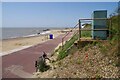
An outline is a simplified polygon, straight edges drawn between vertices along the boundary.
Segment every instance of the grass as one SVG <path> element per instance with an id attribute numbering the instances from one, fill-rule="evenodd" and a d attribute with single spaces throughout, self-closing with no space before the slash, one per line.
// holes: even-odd
<path id="1" fill-rule="evenodd" d="M 120 57 L 120 55 L 119 51 L 117 51 L 118 46 L 115 45 L 119 43 L 117 42 L 120 41 L 120 38 L 118 36 L 119 32 L 120 32 L 117 26 L 118 26 L 117 23 L 118 20 L 117 19 L 116 21 L 117 17 L 112 17 L 113 22 L 111 23 L 113 24 L 111 32 L 112 32 L 112 39 L 109 39 L 107 43 L 101 42 L 94 42 L 91 44 L 87 46 L 86 45 L 86 50 L 85 48 L 86 52 L 90 45 L 91 46 L 98 46 L 100 48 L 100 52 L 109 57 L 112 57 L 113 59 L 113 56 L 116 61 L 116 56 L 119 57 Z M 78 50 L 74 48 L 71 48 L 69 52 L 66 51 L 73 45 L 73 44 L 78 38 L 78 34 L 75 34 L 70 40 L 65 43 L 64 48 L 62 51 L 61 47 L 56 51 L 59 52 L 58 59 L 59 60 L 65 58 L 68 54 L 69 53 L 75 53 L 73 52 Z M 91 31 L 82 31 L 81 33 L 82 37 L 91 37 Z M 116 65 L 118 65 L 118 62 L 116 62 Z M 79 64 L 79 61 L 78 62 Z"/>
<path id="2" fill-rule="evenodd" d="M 120 34 L 120 30 L 118 24 L 118 16 L 113 16 L 112 18 L 111 16 L 112 24 L 112 30 L 109 32 L 112 32 L 111 37 L 112 35 L 111 39 L 107 40 L 109 41 L 105 43 L 97 43 L 98 47 L 99 46 L 101 53 L 102 53 L 111 59 L 115 61 L 113 62 L 117 65 L 115 66 L 120 66 L 120 64 L 118 60 L 116 59 L 119 58 L 120 58 L 120 51 L 118 49 L 120 39 L 118 35 Z"/>
<path id="3" fill-rule="evenodd" d="M 77 34 L 73 35 L 73 36 L 68 42 L 67 40 L 63 47 L 63 49 L 59 49 L 58 52 L 59 50 L 58 60 L 60 60 L 66 57 L 68 54 L 67 50 L 71 47 L 78 38 L 78 34 Z M 72 50 L 71 48 L 70 50 Z M 69 52 L 70 52 L 70 51 L 69 50 Z"/>
<path id="4" fill-rule="evenodd" d="M 114 16 L 110 19 L 112 19 L 112 31 L 111 29 L 112 34 L 112 38 L 109 42 L 111 43 L 110 47 L 109 45 L 108 48 L 111 47 L 112 47 L 111 50 L 109 48 L 110 54 L 111 52 L 110 56 L 113 57 L 114 57 L 114 59 L 116 62 L 116 66 L 119 66 L 120 68 L 120 64 L 118 60 L 116 59 L 119 58 L 120 60 L 120 55 L 119 46 L 120 42 L 119 44 L 120 39 L 119 34 L 120 36 L 120 30 L 119 25 L 120 23 L 119 18 L 120 20 L 120 15 L 116 15 L 118 16 Z"/>
<path id="5" fill-rule="evenodd" d="M 81 31 L 81 37 L 91 37 L 91 31 Z M 86 24 L 84 27 L 84 29 L 91 29 L 91 24 Z"/>
<path id="6" fill-rule="evenodd" d="M 59 52 L 58 59 L 59 60 L 60 60 L 66 57 L 68 54 L 69 52 L 69 54 L 75 52 L 77 49 L 74 47 L 73 46 L 68 53 L 67 51 L 74 43 L 78 38 L 80 36 L 77 34 L 73 35 L 73 37 L 68 41 L 66 41 L 65 45 L 64 45 L 62 50 L 61 47 L 57 50 L 54 52 Z M 81 37 L 91 37 L 91 31 L 82 31 L 81 33 Z M 89 27 L 90 27 L 90 26 L 89 25 Z"/>
<path id="7" fill-rule="evenodd" d="M 71 48 L 71 49 L 70 48 L 74 43 L 78 38 L 79 36 L 80 35 L 77 34 L 73 35 L 73 36 L 69 41 L 65 41 L 67 42 L 63 45 L 63 49 L 61 49 L 61 47 L 54 52 L 59 52 L 58 56 L 58 60 L 60 60 L 64 58 L 69 54 L 67 53 L 71 54 L 69 53 L 74 53 L 77 49 L 74 47 Z M 81 37 L 91 37 L 91 31 L 81 31 Z M 85 29 L 86 28 L 91 28 L 91 25 L 86 25 Z M 69 52 L 68 53 L 68 48 L 69 50 L 70 49 Z"/>
<path id="8" fill-rule="evenodd" d="M 81 31 L 81 37 L 91 37 L 91 31 Z"/>

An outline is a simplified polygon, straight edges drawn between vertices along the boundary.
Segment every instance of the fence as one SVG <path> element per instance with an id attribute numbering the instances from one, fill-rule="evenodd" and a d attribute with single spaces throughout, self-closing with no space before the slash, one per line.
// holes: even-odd
<path id="1" fill-rule="evenodd" d="M 112 21 L 113 20 L 106 18 L 95 18 L 91 19 L 79 19 L 79 41 L 81 37 L 81 31 L 104 31 L 108 32 L 109 38 L 111 34 L 111 31 L 110 33 L 111 29 L 112 23 L 111 25 Z M 88 22 L 92 21 L 91 22 L 94 20 L 107 20 L 106 23 L 106 25 L 109 27 L 104 28 L 100 28 L 100 27 L 96 29 L 92 29 L 91 27 L 91 29 L 87 29 L 81 28 L 81 25 L 82 21 L 90 21 Z M 100 34 L 99 33 L 99 35 L 100 35 Z"/>
<path id="2" fill-rule="evenodd" d="M 111 38 L 111 34 L 112 24 L 112 20 L 107 18 L 94 18 L 92 19 L 79 19 L 78 23 L 71 29 L 73 30 L 71 30 L 66 34 L 62 37 L 62 49 L 64 49 L 64 41 L 66 40 L 64 40 L 70 33 L 72 31 L 75 29 L 76 29 L 78 30 L 75 30 L 74 34 L 75 34 L 79 33 L 78 37 L 79 35 L 79 42 L 81 38 L 81 31 L 108 31 L 109 33 L 109 38 Z M 107 20 L 107 21 L 109 24 L 108 23 L 108 28 L 104 28 L 92 29 L 93 28 L 89 29 L 85 29 L 81 27 L 81 25 L 82 21 L 86 21 L 91 22 L 93 20 Z M 110 22 L 108 22 L 108 21 L 109 21 Z M 77 28 L 78 26 L 78 29 Z"/>

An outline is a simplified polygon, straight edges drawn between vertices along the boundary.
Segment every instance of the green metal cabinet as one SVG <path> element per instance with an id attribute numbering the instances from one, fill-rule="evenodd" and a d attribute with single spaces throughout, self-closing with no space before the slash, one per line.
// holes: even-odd
<path id="1" fill-rule="evenodd" d="M 94 19 L 96 20 L 93 20 L 92 25 L 92 29 L 106 29 L 107 27 L 107 21 L 102 19 L 103 20 L 98 19 Z M 96 38 L 104 40 L 107 39 L 107 31 L 103 30 L 92 30 L 92 38 L 94 39 L 98 39 Z M 98 11 L 94 11 L 92 16 L 94 17 L 92 18 L 107 18 L 107 10 L 100 10 Z"/>

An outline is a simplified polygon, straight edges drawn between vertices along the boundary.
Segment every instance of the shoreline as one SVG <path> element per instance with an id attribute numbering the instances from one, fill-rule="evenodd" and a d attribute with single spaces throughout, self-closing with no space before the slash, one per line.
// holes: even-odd
<path id="1" fill-rule="evenodd" d="M 21 28 L 15 28 L 15 31 L 16 29 L 20 29 L 21 30 L 16 33 L 16 32 L 14 32 L 14 28 L 13 28 L 13 31 L 12 28 L 3 28 L 2 30 L 4 31 L 2 33 L 5 33 L 1 36 L 0 40 L 16 39 L 16 38 L 22 38 L 23 37 L 39 36 L 39 35 L 44 35 L 46 33 L 50 31 L 54 31 L 54 30 L 64 30 L 65 28 L 39 28 L 37 29 L 37 28 L 25 28 L 26 31 L 26 33 L 24 32 L 24 29 L 23 29 L 23 33 L 21 34 L 21 32 L 22 31 Z M 8 29 L 10 29 L 10 31 Z M 27 31 L 26 29 L 28 29 Z M 8 36 L 6 36 L 7 34 Z M 31 30 L 31 29 L 33 29 Z M 29 29 L 30 29 L 30 30 Z M 12 33 L 12 34 L 11 33 Z M 27 33 L 27 34 L 26 34 Z M 10 35 L 9 34 L 10 34 Z M 20 35 L 19 34 L 20 34 Z"/>
<path id="2" fill-rule="evenodd" d="M 26 48 L 26 46 L 29 46 L 27 48 L 33 46 L 44 42 L 50 40 L 49 38 L 48 40 L 48 35 L 44 35 L 46 34 L 42 35 L 34 36 L 24 37 L 14 38 L 8 39 L 0 40 L 2 42 L 2 46 L 1 44 L 0 47 L 3 49 L 0 51 L 0 55 L 2 52 L 3 55 L 9 53 L 11 53 L 11 50 L 13 53 L 14 49 L 16 51 L 17 50 L 21 50 Z M 60 35 L 60 34 L 64 34 L 60 32 L 62 30 L 49 30 L 51 31 L 51 35 L 52 33 L 54 37 L 52 38 L 54 38 Z"/>
<path id="3" fill-rule="evenodd" d="M 0 40 L 1 41 L 5 41 L 14 40 L 18 40 L 28 38 L 32 38 L 44 36 L 46 35 L 37 35 L 35 36 L 29 36 L 23 37 L 25 36 L 21 37 L 18 37 L 5 39 Z"/>
<path id="4" fill-rule="evenodd" d="M 48 31 L 44 31 L 39 34 L 38 33 L 34 34 L 27 35 L 23 36 L 13 37 L 2 39 L 0 41 L 2 40 L 6 40 L 17 39 L 25 38 L 36 37 L 47 35 L 45 34 L 48 33 L 48 36 L 50 33 L 49 31 L 49 34 Z"/>

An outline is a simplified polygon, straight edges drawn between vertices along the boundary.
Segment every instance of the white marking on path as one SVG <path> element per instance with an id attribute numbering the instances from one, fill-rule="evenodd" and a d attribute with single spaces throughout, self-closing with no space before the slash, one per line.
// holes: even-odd
<path id="1" fill-rule="evenodd" d="M 29 73 L 24 71 L 23 68 L 23 66 L 17 65 L 13 65 L 7 68 L 5 68 L 5 71 L 9 71 L 13 74 L 19 76 L 21 78 L 34 78 L 32 74 Z"/>
<path id="2" fill-rule="evenodd" d="M 19 51 L 23 49 L 28 48 L 34 45 L 30 45 L 28 46 L 23 46 L 20 48 L 15 49 L 5 52 L 0 53 L 0 56 L 2 56 L 10 54 L 14 52 Z"/>

